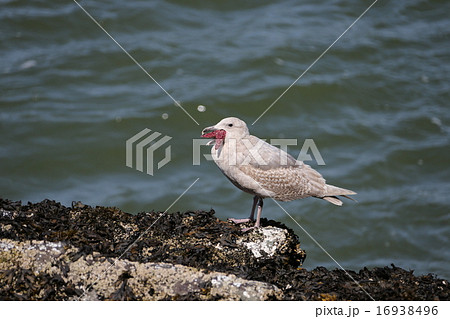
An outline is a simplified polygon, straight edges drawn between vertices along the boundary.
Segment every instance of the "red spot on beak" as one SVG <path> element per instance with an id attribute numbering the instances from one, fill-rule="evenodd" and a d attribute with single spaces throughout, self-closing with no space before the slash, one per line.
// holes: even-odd
<path id="1" fill-rule="evenodd" d="M 226 131 L 221 129 L 222 130 L 217 130 L 201 135 L 201 137 L 206 138 L 214 138 L 215 140 L 215 148 L 216 150 L 222 145 L 226 135 Z"/>

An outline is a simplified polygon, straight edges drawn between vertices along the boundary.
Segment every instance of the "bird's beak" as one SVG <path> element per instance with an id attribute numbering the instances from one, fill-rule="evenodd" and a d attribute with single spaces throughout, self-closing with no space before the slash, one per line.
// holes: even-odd
<path id="1" fill-rule="evenodd" d="M 214 139 L 210 141 L 205 145 L 210 145 L 215 144 L 215 149 L 217 150 L 224 142 L 226 134 L 226 131 L 222 129 L 218 129 L 214 126 L 212 126 L 206 128 L 202 130 L 202 134 L 201 137 L 204 138 L 210 138 Z"/>
<path id="2" fill-rule="evenodd" d="M 207 127 L 202 130 L 202 134 L 201 137 L 209 138 L 211 136 L 203 136 L 214 131 L 216 131 L 216 128 L 213 126 L 209 126 L 211 127 Z"/>

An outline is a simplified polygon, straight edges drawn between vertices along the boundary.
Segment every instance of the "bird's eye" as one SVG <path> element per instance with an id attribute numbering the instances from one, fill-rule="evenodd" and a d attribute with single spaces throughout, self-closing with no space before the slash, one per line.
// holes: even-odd
<path id="1" fill-rule="evenodd" d="M 229 123 L 231 124 L 228 124 L 229 127 L 233 127 L 233 124 Z"/>

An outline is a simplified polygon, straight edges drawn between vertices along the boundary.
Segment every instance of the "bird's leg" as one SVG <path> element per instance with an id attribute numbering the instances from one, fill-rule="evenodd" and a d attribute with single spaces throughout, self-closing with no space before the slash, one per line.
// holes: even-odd
<path id="1" fill-rule="evenodd" d="M 260 220 L 262 212 L 263 206 L 263 199 L 261 198 L 259 198 L 258 204 L 257 219 L 255 224 L 255 228 L 259 228 L 260 226 Z"/>
<path id="2" fill-rule="evenodd" d="M 262 212 L 263 204 L 263 199 L 259 197 L 258 198 L 258 202 L 257 202 L 258 207 L 257 216 L 256 222 L 254 226 L 249 228 L 245 228 L 244 227 L 243 232 L 245 232 L 252 229 L 259 228 L 260 226 L 260 220 Z"/>
<path id="3" fill-rule="evenodd" d="M 253 203 L 251 213 L 249 219 L 250 221 L 254 221 L 254 215 L 255 209 L 259 199 L 259 197 L 255 195 L 253 199 Z"/>
<path id="4" fill-rule="evenodd" d="M 234 222 L 232 223 L 240 224 L 238 223 L 243 223 L 251 221 L 254 221 L 254 214 L 256 206 L 258 202 L 259 197 L 254 195 L 252 208 L 251 212 L 250 217 L 245 219 L 240 219 L 230 218 L 227 220 Z"/>

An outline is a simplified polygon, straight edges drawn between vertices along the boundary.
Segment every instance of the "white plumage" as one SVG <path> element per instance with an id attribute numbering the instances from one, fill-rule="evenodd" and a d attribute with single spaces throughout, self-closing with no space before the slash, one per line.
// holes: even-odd
<path id="1" fill-rule="evenodd" d="M 254 211 L 258 204 L 258 214 L 255 227 L 259 227 L 263 202 L 263 198 L 269 197 L 282 201 L 289 201 L 309 197 L 315 197 L 323 199 L 341 207 L 342 202 L 337 196 L 355 195 L 353 191 L 326 184 L 325 179 L 317 171 L 283 151 L 250 134 L 245 122 L 235 117 L 228 117 L 213 126 L 205 128 L 202 132 L 202 137 L 214 139 L 214 145 L 211 149 L 211 154 L 216 164 L 223 173 L 235 186 L 248 193 L 254 195 L 254 201 L 252 211 L 249 219 L 230 219 L 236 223 L 254 220 Z"/>

